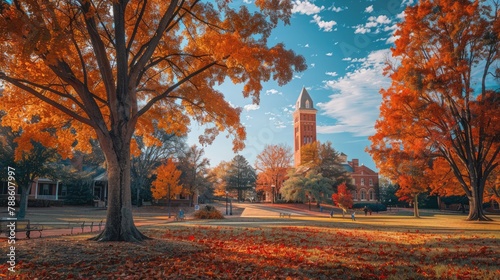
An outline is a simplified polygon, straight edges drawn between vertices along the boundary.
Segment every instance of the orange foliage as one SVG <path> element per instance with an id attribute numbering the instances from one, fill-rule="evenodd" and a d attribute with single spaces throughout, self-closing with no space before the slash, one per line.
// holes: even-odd
<path id="1" fill-rule="evenodd" d="M 283 145 L 266 145 L 264 149 L 257 157 L 255 165 L 256 170 L 259 171 L 257 178 L 257 186 L 256 190 L 264 190 L 270 192 L 272 191 L 271 186 L 274 184 L 276 193 L 279 193 L 284 181 L 288 178 L 287 173 L 292 165 L 292 152 L 290 147 Z"/>
<path id="2" fill-rule="evenodd" d="M 303 58 L 284 48 L 282 44 L 268 47 L 267 38 L 279 19 L 289 22 L 291 1 L 257 1 L 261 13 L 252 13 L 244 6 L 236 11 L 225 1 L 219 1 L 218 6 L 200 1 L 154 1 L 129 1 L 125 4 L 115 1 L 103 2 L 98 4 L 88 1 L 81 5 L 75 2 L 19 1 L 19 5 L 4 4 L 0 18 L 0 37 L 5 38 L 0 47 L 0 80 L 6 81 L 0 109 L 9 112 L 1 124 L 26 131 L 19 141 L 19 149 L 30 149 L 27 139 L 33 139 L 47 146 L 57 147 L 66 156 L 74 149 L 89 151 L 88 140 L 115 129 L 114 124 L 125 118 L 131 123 L 128 129 L 147 139 L 152 137 L 153 121 L 168 133 L 185 134 L 189 130 L 190 118 L 208 127 L 200 141 L 210 143 L 219 132 L 226 131 L 234 136 L 234 150 L 242 150 L 245 131 L 239 120 L 240 110 L 231 106 L 214 86 L 229 78 L 235 83 L 244 83 L 244 96 L 251 96 L 257 104 L 262 82 L 272 78 L 282 85 L 290 80 L 294 71 L 303 71 L 306 66 Z M 48 126 L 57 128 L 57 133 L 42 133 Z M 40 118 L 36 123 L 32 121 L 33 117 Z M 71 146 L 76 138 L 77 146 Z M 123 86 L 127 91 L 121 92 Z"/>
<path id="3" fill-rule="evenodd" d="M 439 0 L 422 0 L 416 5 L 408 7 L 405 12 L 405 19 L 394 34 L 398 37 L 392 55 L 401 61 L 398 65 L 390 65 L 386 69 L 392 80 L 391 87 L 381 90 L 383 100 L 380 109 L 380 117 L 375 126 L 377 133 L 369 139 L 372 143 L 370 151 L 382 173 L 394 173 L 397 164 L 385 160 L 392 158 L 396 159 L 400 150 L 411 153 L 414 163 L 427 181 L 437 192 L 452 193 L 465 193 L 468 197 L 471 205 L 469 219 L 483 219 L 481 204 L 487 178 L 499 165 L 498 156 L 500 152 L 498 141 L 500 134 L 499 120 L 500 106 L 497 89 L 490 86 L 491 73 L 498 72 L 498 62 L 500 58 L 500 41 L 497 33 L 492 35 L 491 30 L 497 30 L 498 23 L 497 10 L 486 2 L 461 0 L 457 1 Z M 410 185 L 408 170 L 404 170 L 404 177 L 399 179 Z M 432 162 L 436 162 L 435 171 L 424 170 L 424 166 L 432 166 Z M 446 187 L 438 184 L 445 178 L 457 184 L 445 183 Z"/>
<path id="4" fill-rule="evenodd" d="M 107 161 L 109 185 L 108 215 L 106 229 L 98 240 L 121 240 L 138 241 L 144 238 L 133 225 L 130 194 L 130 171 L 131 139 L 134 134 L 143 138 L 145 142 L 154 142 L 152 131 L 155 126 L 169 134 L 186 135 L 192 119 L 207 129 L 200 139 L 201 144 L 210 144 L 218 134 L 225 131 L 233 138 L 233 151 L 243 150 L 246 133 L 240 121 L 240 109 L 232 107 L 216 87 L 227 80 L 243 84 L 243 96 L 250 97 L 258 104 L 263 82 L 273 79 L 281 86 L 291 80 L 294 72 L 306 70 L 304 58 L 287 49 L 282 44 L 270 45 L 267 39 L 280 20 L 287 22 L 290 16 L 291 0 L 258 1 L 259 10 L 252 14 L 245 5 L 235 9 L 229 1 L 172 0 L 126 1 L 66 1 L 21 0 L 2 2 L 0 13 L 0 79 L 6 87 L 0 98 L 0 111 L 8 112 L 1 124 L 23 132 L 19 140 L 18 150 L 30 149 L 30 139 L 55 148 L 66 157 L 75 150 L 90 152 L 89 138 L 97 138 Z"/>
<path id="5" fill-rule="evenodd" d="M 155 172 L 157 176 L 156 180 L 152 184 L 151 190 L 153 198 L 157 199 L 168 198 L 175 198 L 175 196 L 181 193 L 182 189 L 182 185 L 179 184 L 179 180 L 181 175 L 181 171 L 177 169 L 175 164 L 170 157 L 167 162 L 158 167 Z"/>
<path id="6" fill-rule="evenodd" d="M 353 204 L 352 194 L 347 188 L 347 186 L 344 182 L 337 187 L 337 193 L 332 194 L 332 198 L 333 202 L 345 212 L 347 212 L 347 209 L 351 208 Z"/>

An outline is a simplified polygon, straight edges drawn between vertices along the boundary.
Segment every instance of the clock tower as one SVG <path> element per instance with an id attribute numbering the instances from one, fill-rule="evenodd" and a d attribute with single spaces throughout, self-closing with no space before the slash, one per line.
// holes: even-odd
<path id="1" fill-rule="evenodd" d="M 306 89 L 302 88 L 300 95 L 296 103 L 296 108 L 293 114 L 294 122 L 294 164 L 297 168 L 301 163 L 301 158 L 300 151 L 303 146 L 307 144 L 312 143 L 316 141 L 316 116 L 317 110 L 314 108 L 312 99 Z"/>

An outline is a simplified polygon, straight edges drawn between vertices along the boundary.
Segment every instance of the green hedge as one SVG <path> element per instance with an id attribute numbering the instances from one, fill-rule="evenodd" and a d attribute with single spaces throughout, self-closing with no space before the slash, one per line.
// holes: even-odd
<path id="1" fill-rule="evenodd" d="M 39 207 L 64 206 L 64 201 L 62 200 L 55 200 L 35 199 L 28 199 L 28 207 Z M 4 198 L 0 199 L 0 206 L 3 207 L 7 207 L 8 205 L 8 199 Z M 16 202 L 15 207 L 18 208 L 19 206 L 19 202 L 18 200 L 14 201 Z"/>
<path id="2" fill-rule="evenodd" d="M 353 209 L 363 209 L 365 206 L 372 210 L 373 212 L 382 211 L 386 211 L 387 209 L 386 205 L 379 203 L 366 203 L 360 202 L 362 203 L 357 203 L 353 204 Z"/>

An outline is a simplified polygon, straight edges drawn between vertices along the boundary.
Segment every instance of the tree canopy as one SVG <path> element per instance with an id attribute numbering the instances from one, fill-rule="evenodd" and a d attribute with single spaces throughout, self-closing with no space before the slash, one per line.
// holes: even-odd
<path id="1" fill-rule="evenodd" d="M 333 191 L 332 186 L 333 181 L 330 179 L 322 176 L 322 175 L 312 171 L 305 174 L 299 173 L 293 173 L 293 170 L 292 173 L 287 181 L 285 181 L 284 185 L 281 190 L 281 193 L 285 200 L 306 202 L 310 199 L 315 201 L 319 207 L 320 202 L 325 201 L 327 197 L 330 197 Z"/>
<path id="2" fill-rule="evenodd" d="M 287 179 L 287 174 L 292 165 L 293 154 L 290 147 L 282 144 L 278 145 L 266 145 L 263 151 L 258 155 L 255 163 L 255 167 L 258 172 L 258 185 L 262 187 L 258 188 L 270 192 L 271 192 L 271 186 L 275 185 L 275 195 L 279 193 L 283 183 L 283 181 Z"/>
<path id="3" fill-rule="evenodd" d="M 333 194 L 332 195 L 332 199 L 335 205 L 342 209 L 343 211 L 343 215 L 347 212 L 349 208 L 353 207 L 353 200 L 351 191 L 349 191 L 346 184 L 342 182 L 337 188 L 337 192 Z"/>
<path id="4" fill-rule="evenodd" d="M 95 239 L 100 241 L 113 240 L 137 241 L 145 238 L 134 225 L 131 211 L 130 168 L 131 147 L 135 146 L 132 135 L 139 135 L 148 143 L 158 142 L 151 133 L 156 125 L 167 133 L 182 135 L 187 132 L 192 120 L 207 127 L 200 140 L 204 144 L 211 143 L 218 133 L 226 130 L 233 138 L 233 150 L 242 150 L 246 132 L 240 121 L 240 109 L 230 106 L 216 86 L 226 81 L 243 84 L 243 95 L 258 103 L 263 81 L 274 79 L 280 86 L 291 80 L 295 71 L 303 71 L 306 67 L 304 58 L 285 48 L 284 44 L 271 45 L 268 41 L 271 31 L 279 22 L 290 23 L 292 0 L 254 1 L 258 11 L 252 13 L 246 6 L 236 7 L 226 0 L 207 1 L 195 0 L 97 1 L 91 0 L 59 1 L 16 0 L 9 2 L 1 1 L 0 24 L 0 79 L 5 85 L 0 104 L 0 109 L 8 113 L 1 123 L 24 132 L 18 141 L 20 151 L 32 149 L 31 139 L 56 149 L 64 156 L 70 156 L 74 150 L 90 151 L 89 139 L 97 138 L 105 156 L 108 174 L 108 204 L 105 230 Z"/>
<path id="5" fill-rule="evenodd" d="M 227 171 L 225 180 L 228 190 L 236 190 L 238 194 L 238 200 L 241 201 L 245 199 L 243 192 L 244 191 L 252 189 L 255 189 L 255 185 L 257 177 L 255 170 L 248 162 L 245 157 L 240 155 L 236 155 L 232 160 Z"/>
<path id="6" fill-rule="evenodd" d="M 452 172 L 459 188 L 468 196 L 470 205 L 469 220 L 487 220 L 482 209 L 484 190 L 489 177 L 499 166 L 498 156 L 500 152 L 500 123 L 498 119 L 500 112 L 499 88 L 494 79 L 498 79 L 500 71 L 498 67 L 500 58 L 500 19 L 498 3 L 486 1 L 471 1 L 423 0 L 405 10 L 405 18 L 395 33 L 396 39 L 393 55 L 400 62 L 388 65 L 387 72 L 393 83 L 381 92 L 383 100 L 380 110 L 380 117 L 376 124 L 376 134 L 370 138 L 372 142 L 370 150 L 382 174 L 390 173 L 389 169 L 394 167 L 385 164 L 389 150 L 399 150 L 416 155 L 429 154 L 428 162 L 439 164 L 447 162 L 447 169 Z M 445 161 L 437 161 L 438 157 Z M 430 178 L 435 181 L 439 178 Z"/>
<path id="7" fill-rule="evenodd" d="M 158 199 L 166 198 L 171 199 L 182 192 L 182 186 L 180 182 L 181 171 L 177 169 L 176 165 L 172 159 L 168 158 L 166 162 L 159 166 L 155 171 L 156 175 L 156 179 L 153 183 L 152 192 L 153 198 Z"/>
<path id="8" fill-rule="evenodd" d="M 339 153 L 332 147 L 332 143 L 328 140 L 325 144 L 318 141 L 304 145 L 301 149 L 302 166 L 308 170 L 312 170 L 331 180 L 336 184 L 340 184 L 342 182 L 347 182 L 348 175 L 345 168 L 342 165 L 342 161 Z"/>

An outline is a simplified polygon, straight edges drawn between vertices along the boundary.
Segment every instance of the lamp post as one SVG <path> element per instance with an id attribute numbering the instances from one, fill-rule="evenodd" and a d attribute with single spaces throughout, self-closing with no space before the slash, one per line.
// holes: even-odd
<path id="1" fill-rule="evenodd" d="M 275 185 L 271 185 L 272 193 L 272 202 L 274 205 L 275 201 Z"/>
<path id="2" fill-rule="evenodd" d="M 230 214 L 229 213 L 228 208 L 228 191 L 224 192 L 226 193 L 226 215 Z"/>
<path id="3" fill-rule="evenodd" d="M 308 196 L 309 202 L 309 210 L 311 210 L 311 196 L 310 195 Z"/>

